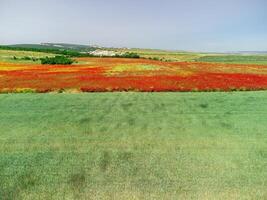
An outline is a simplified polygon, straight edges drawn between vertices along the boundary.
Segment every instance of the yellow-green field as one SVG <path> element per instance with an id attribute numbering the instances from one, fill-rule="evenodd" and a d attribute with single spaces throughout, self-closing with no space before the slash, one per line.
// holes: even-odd
<path id="1" fill-rule="evenodd" d="M 190 61 L 194 61 L 194 60 L 206 55 L 213 55 L 213 54 L 195 53 L 186 52 L 168 51 L 160 50 L 142 49 L 122 49 L 119 51 L 126 52 L 133 52 L 138 54 L 142 57 L 144 58 L 148 58 L 155 59 L 155 58 L 164 60 L 169 61 L 175 61 L 179 62 Z"/>
<path id="2" fill-rule="evenodd" d="M 41 63 L 38 61 L 34 62 L 31 60 L 27 60 L 21 58 L 27 57 L 31 57 L 30 58 L 34 57 L 35 58 L 50 57 L 55 56 L 54 54 L 48 53 L 39 52 L 25 51 L 20 51 L 8 50 L 4 50 L 0 49 L 0 62 L 17 63 L 30 63 L 28 64 L 35 63 Z M 15 56 L 18 59 L 14 59 Z"/>
<path id="3" fill-rule="evenodd" d="M 138 54 L 143 58 L 156 59 L 165 61 L 186 62 L 194 61 L 195 62 L 204 62 L 219 63 L 246 64 L 250 64 L 267 65 L 267 57 L 266 53 L 264 54 L 230 54 L 208 53 L 194 52 L 172 51 L 157 50 L 147 49 L 121 49 L 117 52 L 133 52 Z"/>

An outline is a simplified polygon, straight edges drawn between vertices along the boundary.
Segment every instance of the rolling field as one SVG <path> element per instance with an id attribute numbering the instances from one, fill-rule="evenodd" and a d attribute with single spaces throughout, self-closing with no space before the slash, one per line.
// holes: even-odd
<path id="1" fill-rule="evenodd" d="M 5 199 L 183 199 L 267 199 L 267 173 L 267 129 L 266 125 L 267 111 L 267 92 L 200 93 L 127 93 L 35 94 L 0 94 L 0 101 L 0 141 L 0 198 Z"/>
<path id="2" fill-rule="evenodd" d="M 157 59 L 160 60 L 176 62 L 198 62 L 219 63 L 240 64 L 248 64 L 267 65 L 267 54 L 265 53 L 252 54 L 246 53 L 226 54 L 228 53 L 206 53 L 196 52 L 174 51 L 154 50 L 148 49 L 123 49 L 119 51 L 125 52 L 129 51 L 134 52 L 138 54 L 143 58 Z"/>
<path id="3" fill-rule="evenodd" d="M 40 92 L 63 91 L 91 92 L 114 91 L 138 91 L 147 92 L 154 91 L 158 92 L 163 91 L 222 91 L 245 90 L 263 90 L 267 89 L 267 65 L 237 64 L 215 63 L 193 62 L 165 62 L 153 60 L 143 59 L 111 58 L 76 58 L 77 63 L 73 65 L 43 65 L 36 63 L 15 63 L 0 61 L 0 93 L 15 92 Z"/>
<path id="4" fill-rule="evenodd" d="M 266 54 L 262 55 L 208 55 L 202 56 L 194 60 L 194 61 L 203 62 L 224 63 L 228 63 L 241 64 L 254 64 L 263 65 L 267 65 L 267 55 Z"/>
<path id="5" fill-rule="evenodd" d="M 130 51 L 139 54 L 142 58 L 159 59 L 170 61 L 178 62 L 195 61 L 195 60 L 205 56 L 209 56 L 218 55 L 216 54 L 210 54 L 200 53 L 177 51 L 168 51 L 160 50 L 142 49 L 122 49 L 117 52 L 126 52 Z"/>
<path id="6" fill-rule="evenodd" d="M 224 58 L 217 55 L 208 55 L 191 53 L 151 52 L 150 56 L 157 54 L 172 62 L 144 59 L 112 58 L 74 58 L 77 62 L 72 65 L 41 65 L 38 60 L 24 60 L 26 56 L 38 58 L 55 56 L 47 53 L 0 50 L 0 93 L 35 93 L 33 94 L 0 94 L 0 199 L 8 200 L 21 199 L 178 199 L 266 199 L 267 175 L 267 138 L 266 133 L 267 103 L 267 91 L 251 92 L 228 92 L 196 93 L 196 91 L 216 91 L 263 90 L 267 89 L 267 66 L 264 58 L 235 56 Z M 142 91 L 142 93 L 134 92 L 107 92 L 110 91 Z M 173 93 L 176 91 L 195 91 L 183 93 Z M 50 92 L 47 94 L 34 94 L 38 92 Z M 150 52 L 143 49 L 143 56 Z"/>
<path id="7" fill-rule="evenodd" d="M 38 61 L 34 62 L 31 60 L 24 60 L 20 58 L 31 57 L 39 58 L 55 56 L 55 54 L 39 52 L 23 51 L 4 50 L 0 50 L 0 62 L 4 62 L 16 64 L 16 63 L 31 64 L 40 64 L 40 62 Z M 13 58 L 16 57 L 16 59 Z"/>

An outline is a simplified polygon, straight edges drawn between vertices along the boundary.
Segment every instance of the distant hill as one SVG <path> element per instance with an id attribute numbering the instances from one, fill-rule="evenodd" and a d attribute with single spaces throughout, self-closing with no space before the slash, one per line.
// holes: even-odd
<path id="1" fill-rule="evenodd" d="M 71 50 L 75 51 L 84 52 L 93 51 L 99 48 L 99 47 L 87 45 L 72 44 L 62 43 L 43 43 L 39 44 L 21 44 L 7 45 L 11 47 L 27 48 L 44 49 L 54 49 L 67 50 Z"/>
<path id="2" fill-rule="evenodd" d="M 252 55 L 263 54 L 267 54 L 267 51 L 235 51 L 215 52 L 196 52 L 192 51 L 170 50 L 150 49 L 134 48 L 122 48 L 106 47 L 102 47 L 95 45 L 82 45 L 78 44 L 60 43 L 42 43 L 40 44 L 20 44 L 6 45 L 4 46 L 14 47 L 25 48 L 46 49 L 70 50 L 74 51 L 83 52 L 89 52 L 94 51 L 99 49 L 106 50 L 112 50 L 117 51 L 115 50 L 134 51 L 150 51 L 148 52 L 154 51 L 178 53 L 198 53 L 227 54 L 235 54 Z"/>

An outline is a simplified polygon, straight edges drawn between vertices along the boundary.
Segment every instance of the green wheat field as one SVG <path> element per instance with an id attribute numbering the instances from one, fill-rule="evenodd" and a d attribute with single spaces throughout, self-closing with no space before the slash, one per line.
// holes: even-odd
<path id="1" fill-rule="evenodd" d="M 267 134 L 266 120 L 267 116 L 267 92 L 208 93 L 122 93 L 38 94 L 0 94 L 0 199 L 109 199 L 267 199 Z"/>

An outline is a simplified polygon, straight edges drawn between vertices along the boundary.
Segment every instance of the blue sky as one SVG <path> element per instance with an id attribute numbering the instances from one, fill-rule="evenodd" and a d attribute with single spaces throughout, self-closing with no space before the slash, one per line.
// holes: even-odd
<path id="1" fill-rule="evenodd" d="M 106 46 L 151 48 L 181 50 L 206 51 L 226 51 L 249 50 L 267 50 L 267 0 L 134 0 L 22 0 L 0 0 L 0 44 L 27 43 L 56 42 L 87 44 L 96 44 Z"/>

